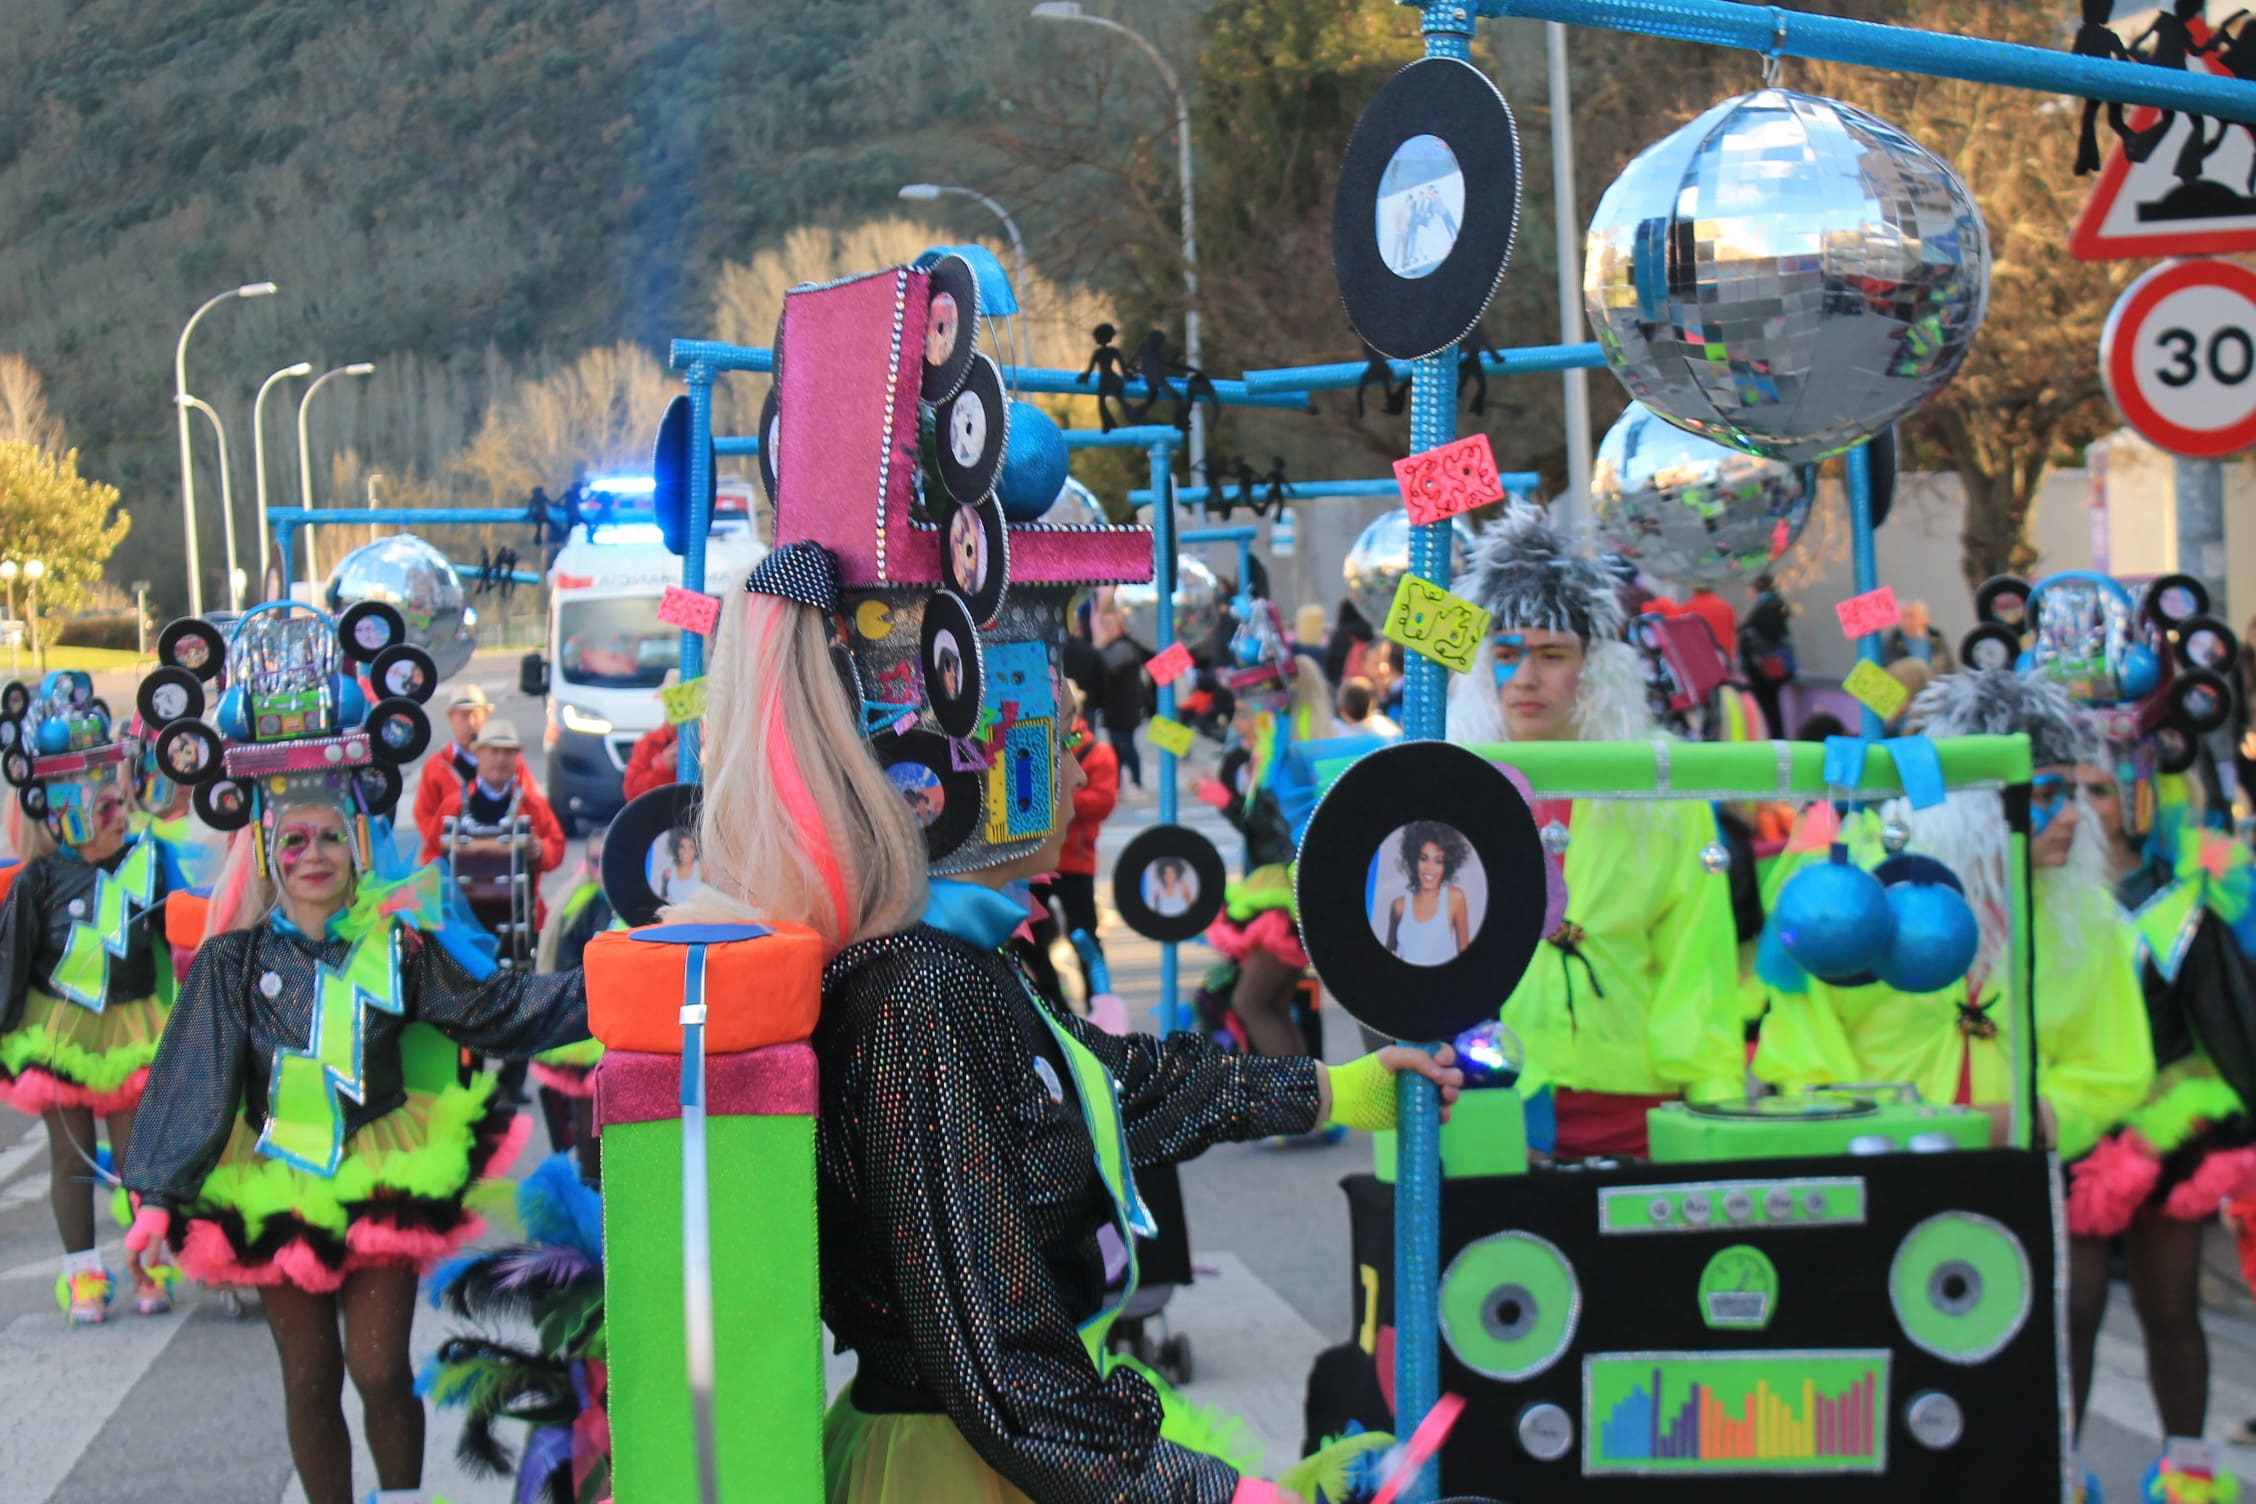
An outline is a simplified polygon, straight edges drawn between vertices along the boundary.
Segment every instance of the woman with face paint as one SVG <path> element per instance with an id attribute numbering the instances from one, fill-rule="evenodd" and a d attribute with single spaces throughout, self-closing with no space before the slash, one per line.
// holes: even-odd
<path id="1" fill-rule="evenodd" d="M 409 1340 L 418 1276 L 479 1230 L 463 1199 L 477 1177 L 498 1173 L 525 1137 L 486 1077 L 462 1087 L 445 1067 L 456 1044 L 503 1057 L 527 1056 L 586 1036 L 585 999 L 578 970 L 543 976 L 505 969 L 480 982 L 430 933 L 442 924 L 434 867 L 393 885 L 367 881 L 349 794 L 325 798 L 314 774 L 236 836 L 210 912 L 210 929 L 157 1056 L 124 1176 L 140 1207 L 126 1245 L 137 1254 L 169 1239 L 189 1275 L 209 1282 L 257 1286 L 282 1365 L 291 1451 L 310 1504 L 351 1504 L 352 1450 L 339 1400 L 348 1372 L 361 1398 L 382 1501 L 419 1501 L 425 1415 L 413 1387 Z M 435 1090 L 431 1055 L 443 1063 Z"/>
<path id="2" fill-rule="evenodd" d="M 16 840 L 23 862 L 0 910 L 0 1100 L 44 1120 L 49 1139 L 51 1201 L 66 1255 L 56 1286 L 58 1303 L 74 1325 L 101 1323 L 117 1289 L 96 1248 L 95 1209 L 97 1119 L 107 1130 L 114 1162 L 123 1162 L 173 995 L 171 956 L 161 933 L 164 896 L 183 885 L 178 864 L 164 842 L 131 833 L 128 782 L 139 747 L 110 741 L 109 722 L 81 678 L 51 674 L 18 715 L 0 724 L 16 782 Z M 169 1267 L 138 1275 L 134 1306 L 144 1315 L 170 1310 Z"/>

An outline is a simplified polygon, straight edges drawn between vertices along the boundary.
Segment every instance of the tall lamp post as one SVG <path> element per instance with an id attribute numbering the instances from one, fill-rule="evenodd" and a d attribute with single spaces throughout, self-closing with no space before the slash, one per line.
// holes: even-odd
<path id="1" fill-rule="evenodd" d="M 1026 263 L 1023 239 L 1016 222 L 1004 206 L 991 197 L 966 187 L 925 183 L 903 185 L 899 192 L 899 199 L 915 201 L 934 201 L 945 195 L 963 196 L 976 200 L 1001 220 L 1008 234 L 1013 249 L 1017 279 L 1023 294 L 1026 278 Z"/>
<path id="2" fill-rule="evenodd" d="M 36 659 L 38 671 L 43 677 L 46 671 L 44 641 L 38 630 L 39 584 L 46 571 L 43 561 L 35 558 L 25 562 L 22 568 L 23 576 L 29 584 L 31 598 L 27 625 Z"/>
<path id="3" fill-rule="evenodd" d="M 301 506 L 310 511 L 315 507 L 308 435 L 308 413 L 310 402 L 323 385 L 339 376 L 368 376 L 374 369 L 372 362 L 359 362 L 326 371 L 312 381 L 302 396 L 298 407 L 297 428 L 301 490 Z M 304 538 L 306 579 L 319 580 L 315 544 L 315 528 L 309 523 L 305 529 Z M 283 585 L 287 593 L 289 581 Z"/>
<path id="4" fill-rule="evenodd" d="M 269 391 L 277 381 L 311 375 L 312 368 L 309 362 L 301 361 L 271 373 L 261 385 L 254 400 L 254 471 L 257 512 L 256 549 L 263 583 L 269 546 L 268 495 L 264 437 L 263 405 Z M 282 583 L 282 593 L 287 594 L 288 581 Z"/>
<path id="5" fill-rule="evenodd" d="M 232 298 L 260 297 L 275 294 L 278 286 L 271 281 L 243 285 L 210 298 L 195 311 L 184 326 L 176 346 L 175 379 L 175 399 L 182 478 L 182 497 L 190 615 L 201 615 L 202 609 L 199 544 L 195 510 L 192 444 L 187 408 L 183 400 L 188 396 L 185 374 L 185 353 L 190 335 L 203 316 L 217 305 Z"/>
<path id="6" fill-rule="evenodd" d="M 1078 22 L 1115 31 L 1138 45 L 1158 67 L 1173 98 L 1176 112 L 1181 198 L 1181 228 L 1187 300 L 1184 322 L 1187 365 L 1202 368 L 1202 355 L 1193 181 L 1193 155 L 1188 102 L 1176 73 L 1160 50 L 1140 33 L 1117 21 L 1085 12 L 1077 0 L 1044 0 L 1031 8 L 1034 19 Z M 1194 484 L 1203 484 L 1205 451 L 1204 412 L 1193 403 L 1190 413 L 1188 460 Z"/>
<path id="7" fill-rule="evenodd" d="M 242 572 L 240 568 L 235 519 L 232 504 L 230 451 L 223 421 L 211 405 L 194 396 L 182 395 L 175 400 L 185 409 L 192 409 L 204 415 L 214 428 L 219 449 L 228 603 L 230 612 L 240 613 Z"/>

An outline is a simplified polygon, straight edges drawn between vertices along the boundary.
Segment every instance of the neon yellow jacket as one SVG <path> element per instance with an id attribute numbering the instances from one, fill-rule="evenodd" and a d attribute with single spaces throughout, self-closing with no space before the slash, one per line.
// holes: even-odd
<path id="1" fill-rule="evenodd" d="M 1582 928 L 1578 960 L 1546 940 L 1501 1013 L 1527 1050 L 1523 1091 L 1545 1083 L 1588 1091 L 1651 1095 L 1685 1094 L 1704 1100 L 1740 1097 L 1745 1093 L 1743 1016 L 1729 880 L 1703 870 L 1698 853 L 1717 837 L 1713 814 L 1706 804 L 1669 801 L 1574 801 L 1565 860 L 1569 922 Z"/>
<path id="2" fill-rule="evenodd" d="M 1998 1030 L 1992 1039 L 1970 1038 L 1958 1027 L 1959 1006 L 1967 996 L 1963 981 L 1935 994 L 1905 995 L 1881 985 L 1836 989 L 1813 979 L 1804 994 L 1774 993 L 1753 1067 L 1758 1078 L 1786 1090 L 1845 1082 L 1898 1082 L 1913 1085 L 1928 1103 L 1955 1102 L 1963 1062 L 1971 1064 L 1971 1103 L 1982 1107 L 2011 1101 L 2011 1019 L 2001 976 L 1984 991 L 2000 997 L 1988 1015 Z M 2052 1108 L 2062 1158 L 2080 1156 L 2145 1100 L 2156 1072 L 2132 929 L 2122 922 L 2084 925 L 2073 957 L 2047 915 L 2040 911 L 2035 974 L 2039 1094 Z"/>

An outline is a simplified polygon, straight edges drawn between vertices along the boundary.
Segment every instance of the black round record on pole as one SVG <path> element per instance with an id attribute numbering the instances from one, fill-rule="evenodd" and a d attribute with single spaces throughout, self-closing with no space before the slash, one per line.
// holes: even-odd
<path id="1" fill-rule="evenodd" d="M 1182 942 L 1202 934 L 1222 911 L 1226 897 L 1227 871 L 1219 852 L 1204 835 L 1181 825 L 1160 825 L 1141 832 L 1122 851 L 1114 871 L 1115 906 L 1131 930 L 1158 942 Z"/>
<path id="2" fill-rule="evenodd" d="M 940 589 L 926 598 L 920 636 L 919 659 L 927 702 L 942 730 L 951 737 L 968 738 L 977 731 L 983 703 L 983 655 L 973 616 L 963 599 L 950 590 Z"/>
<path id="3" fill-rule="evenodd" d="M 943 548 L 944 572 L 951 587 L 963 598 L 976 625 L 990 628 L 999 617 L 1008 589 L 1009 537 L 999 500 L 992 494 L 979 503 L 951 509 L 944 527 Z"/>
<path id="4" fill-rule="evenodd" d="M 1008 448 L 1009 410 L 998 367 L 986 355 L 975 355 L 968 379 L 954 396 L 934 405 L 935 424 L 933 460 L 949 501 L 959 506 L 975 505 L 993 491 Z M 927 502 L 935 523 L 944 525 L 946 519 Z"/>
<path id="5" fill-rule="evenodd" d="M 1343 303 L 1357 335 L 1386 357 L 1417 360 L 1444 350 L 1475 329 L 1503 278 L 1515 237 L 1520 197 L 1519 149 L 1515 123 L 1503 96 L 1480 70 L 1453 58 L 1426 58 L 1407 65 L 1384 86 L 1357 124 L 1341 166 L 1332 229 L 1333 261 Z"/>
<path id="6" fill-rule="evenodd" d="M 976 349 L 981 316 L 978 282 L 973 268 L 963 255 L 951 253 L 938 259 L 927 271 L 929 294 L 920 394 L 924 401 L 940 405 L 956 395 L 969 377 Z"/>
<path id="7" fill-rule="evenodd" d="M 880 739 L 875 749 L 888 778 L 901 793 L 925 839 L 928 860 L 937 862 L 951 854 L 975 832 L 981 816 L 981 778 L 977 773 L 955 769 L 947 739 L 929 731 L 915 730 Z"/>
<path id="8" fill-rule="evenodd" d="M 1469 750 L 1441 741 L 1417 741 L 1386 748 L 1355 763 L 1325 792 L 1306 829 L 1296 870 L 1295 891 L 1302 942 L 1325 985 L 1358 1021 L 1389 1037 L 1415 1041 L 1444 1040 L 1498 1015 L 1541 943 L 1547 888 L 1544 854 L 1533 815 L 1517 789 L 1499 769 Z"/>
<path id="9" fill-rule="evenodd" d="M 615 913 L 631 927 L 656 923 L 663 900 L 650 875 L 653 847 L 679 829 L 695 832 L 699 819 L 702 785 L 676 783 L 649 790 L 628 803 L 613 820 L 607 832 L 600 876 L 602 888 Z"/>

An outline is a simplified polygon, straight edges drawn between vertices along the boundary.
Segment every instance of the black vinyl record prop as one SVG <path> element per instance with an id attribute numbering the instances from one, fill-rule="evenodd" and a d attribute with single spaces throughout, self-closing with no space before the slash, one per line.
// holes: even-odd
<path id="1" fill-rule="evenodd" d="M 1961 642 L 1959 659 L 1967 668 L 1975 670 L 2011 669 L 2017 663 L 2022 649 L 2018 630 L 1996 622 L 1986 622 L 1971 630 Z"/>
<path id="2" fill-rule="evenodd" d="M 1305 829 L 1294 886 L 1303 943 L 1324 983 L 1359 1022 L 1393 1038 L 1415 1041 L 1444 1040 L 1497 1015 L 1541 943 L 1546 897 L 1545 859 L 1533 815 L 1515 786 L 1497 768 L 1464 747 L 1421 740 L 1384 749 L 1357 761 L 1325 792 Z M 1412 884 L 1425 885 L 1429 866 L 1434 869 L 1434 912 L 1421 917 Z"/>
<path id="3" fill-rule="evenodd" d="M 1221 855 L 1204 835 L 1181 825 L 1161 825 L 1147 829 L 1132 839 L 1117 861 L 1113 883 L 1116 908 L 1129 928 L 1146 938 L 1164 943 L 1190 940 L 1203 933 L 1223 909 L 1228 875 Z"/>
<path id="4" fill-rule="evenodd" d="M 2000 575 L 1991 578 L 1978 588 L 1975 600 L 1977 620 L 1983 623 L 1995 623 L 2018 630 L 2024 625 L 2027 612 L 2027 602 L 2032 590 L 2030 583 L 2019 576 Z"/>
<path id="5" fill-rule="evenodd" d="M 224 665 L 227 642 L 218 628 L 200 618 L 186 617 L 173 620 L 158 634 L 157 655 L 163 665 L 184 667 L 202 681 L 210 682 L 219 675 Z"/>
<path id="6" fill-rule="evenodd" d="M 363 600 L 346 609 L 338 618 L 337 633 L 340 645 L 348 658 L 362 664 L 371 663 L 389 647 L 406 642 L 407 630 L 404 618 L 397 608 L 389 603 L 375 600 Z"/>
<path id="7" fill-rule="evenodd" d="M 2150 583 L 2142 602 L 2146 614 L 2164 629 L 2177 629 L 2194 618 L 2209 613 L 2210 601 L 2206 587 L 2198 578 L 2184 574 L 2172 574 L 2157 578 Z"/>
<path id="8" fill-rule="evenodd" d="M 982 651 L 972 615 L 964 600 L 949 589 L 935 590 L 925 604 L 920 635 L 919 659 L 927 702 L 944 732 L 954 738 L 968 738 L 977 731 L 982 708 L 984 683 Z"/>
<path id="9" fill-rule="evenodd" d="M 162 664 L 141 681 L 136 692 L 136 708 L 147 727 L 159 728 L 176 720 L 201 716 L 206 704 L 202 680 L 186 668 Z"/>
<path id="10" fill-rule="evenodd" d="M 978 503 L 951 509 L 942 541 L 944 568 L 949 583 L 967 604 L 975 624 L 982 628 L 992 626 L 1000 614 L 1007 593 L 1009 556 L 1008 533 L 998 499 L 991 495 Z"/>
<path id="11" fill-rule="evenodd" d="M 2228 682 L 2221 676 L 2206 669 L 2191 669 L 2180 674 L 2173 680 L 2167 693 L 2172 722 L 2198 738 L 2221 728 L 2231 716 L 2232 694 Z"/>
<path id="12" fill-rule="evenodd" d="M 978 774 L 954 769 L 947 739 L 926 731 L 913 731 L 880 740 L 876 749 L 886 773 L 906 801 L 925 839 L 928 859 L 937 862 L 952 853 L 971 836 L 980 821 L 982 780 Z"/>
<path id="13" fill-rule="evenodd" d="M 775 506 L 777 498 L 777 453 L 780 428 L 780 407 L 779 386 L 771 385 L 762 407 L 757 435 L 759 443 L 758 461 L 761 484 L 771 509 Z"/>
<path id="14" fill-rule="evenodd" d="M 960 392 L 935 406 L 936 425 L 934 462 L 949 500 L 960 506 L 976 504 L 993 492 L 1007 449 L 1009 410 L 998 368 L 989 357 L 975 354 L 970 375 Z M 935 524 L 944 524 L 945 519 L 934 509 Z"/>
<path id="15" fill-rule="evenodd" d="M 679 829 L 697 830 L 702 785 L 677 783 L 650 790 L 630 801 L 612 821 L 606 837 L 600 884 L 615 913 L 631 927 L 657 922 L 663 901 L 650 881 L 649 864 L 653 847 Z"/>
<path id="16" fill-rule="evenodd" d="M 939 258 L 927 271 L 930 292 L 920 391 L 923 401 L 941 405 L 961 391 L 972 369 L 980 324 L 979 286 L 972 266 L 962 255 L 950 254 Z"/>
<path id="17" fill-rule="evenodd" d="M 1382 354 L 1397 359 L 1420 359 L 1447 348 L 1475 329 L 1502 280 L 1513 246 L 1520 200 L 1519 144 L 1510 107 L 1487 77 L 1467 62 L 1428 57 L 1402 68 L 1374 99 L 1356 126 L 1341 167 L 1332 228 L 1332 257 L 1342 300 L 1357 335 Z"/>
<path id="18" fill-rule="evenodd" d="M 2238 659 L 2238 643 L 2229 625 L 2211 616 L 2201 615 L 2186 619 L 2177 628 L 2177 652 L 2180 662 L 2187 667 L 2205 669 L 2223 676 L 2231 676 Z"/>

